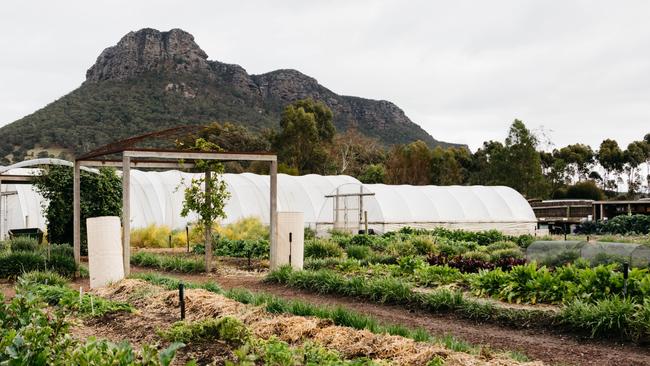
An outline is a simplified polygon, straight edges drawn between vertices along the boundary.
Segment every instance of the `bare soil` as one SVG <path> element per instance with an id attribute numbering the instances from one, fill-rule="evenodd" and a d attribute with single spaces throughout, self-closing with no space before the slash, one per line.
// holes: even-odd
<path id="1" fill-rule="evenodd" d="M 571 335 L 561 334 L 542 329 L 519 329 L 461 319 L 450 314 L 433 314 L 420 310 L 392 305 L 380 305 L 357 299 L 327 295 L 322 295 L 290 288 L 280 285 L 263 283 L 261 273 L 238 271 L 223 271 L 219 274 L 188 274 L 166 273 L 168 275 L 194 282 L 216 281 L 225 289 L 241 287 L 254 291 L 264 291 L 286 299 L 296 299 L 322 305 L 341 306 L 362 313 L 370 315 L 386 323 L 400 324 L 411 327 L 422 327 L 437 336 L 451 335 L 476 345 L 484 345 L 490 348 L 522 352 L 532 359 L 555 365 L 606 365 L 627 366 L 650 365 L 650 347 L 604 340 L 595 340 Z M 148 269 L 133 267 L 132 272 L 154 272 Z"/>
<path id="2" fill-rule="evenodd" d="M 10 301 L 15 295 L 14 282 L 10 281 L 0 281 L 0 292 L 3 296 L 6 302 Z"/>

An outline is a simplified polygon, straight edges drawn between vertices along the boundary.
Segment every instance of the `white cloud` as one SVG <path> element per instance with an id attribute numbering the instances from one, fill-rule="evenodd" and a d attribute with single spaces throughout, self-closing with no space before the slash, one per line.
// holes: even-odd
<path id="1" fill-rule="evenodd" d="M 650 27 L 645 19 L 650 12 L 649 1 L 612 2 L 608 1 L 465 1 L 443 2 L 419 1 L 246 1 L 234 2 L 195 1 L 180 3 L 176 1 L 65 1 L 63 2 L 23 1 L 5 5 L 0 13 L 0 47 L 3 51 L 0 66 L 0 124 L 9 123 L 55 100 L 78 86 L 99 53 L 129 31 L 149 27 L 165 30 L 177 27 L 189 31 L 212 59 L 241 65 L 253 74 L 280 68 L 294 68 L 314 77 L 336 93 L 391 100 L 437 139 L 465 143 L 476 149 L 486 139 L 503 139 L 513 118 L 523 119 L 532 129 L 542 125 L 554 131 L 551 136 L 557 146 L 583 141 L 596 147 L 603 138 L 613 137 L 623 145 L 650 132 Z"/>

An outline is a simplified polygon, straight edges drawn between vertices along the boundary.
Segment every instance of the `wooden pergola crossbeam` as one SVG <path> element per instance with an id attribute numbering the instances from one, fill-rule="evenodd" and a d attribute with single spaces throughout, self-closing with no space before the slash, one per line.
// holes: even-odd
<path id="1" fill-rule="evenodd" d="M 74 167 L 73 194 L 73 242 L 75 263 L 80 264 L 81 223 L 80 214 L 80 173 L 83 166 L 101 167 L 111 167 L 122 168 L 122 218 L 123 240 L 123 263 L 125 276 L 129 276 L 130 270 L 130 168 L 174 169 L 194 167 L 195 160 L 244 161 L 265 161 L 270 163 L 270 257 L 274 259 L 277 243 L 277 155 L 267 153 L 247 153 L 205 152 L 201 151 L 191 152 L 180 150 L 162 150 L 126 148 L 120 151 L 112 150 L 104 150 L 105 152 L 87 154 L 75 160 Z M 104 156 L 122 154 L 122 160 L 101 160 Z M 209 255 L 206 255 L 206 270 L 210 270 Z M 210 250 L 206 246 L 206 253 Z M 170 159 L 175 161 L 165 161 Z"/>

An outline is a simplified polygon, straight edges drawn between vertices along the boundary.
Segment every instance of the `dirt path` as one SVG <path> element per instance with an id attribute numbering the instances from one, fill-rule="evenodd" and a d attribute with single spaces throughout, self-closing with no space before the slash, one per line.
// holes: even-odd
<path id="1" fill-rule="evenodd" d="M 11 281 L 0 281 L 0 291 L 2 294 L 4 298 L 5 302 L 9 302 L 15 295 L 15 288 L 14 290 L 15 283 Z"/>
<path id="2" fill-rule="evenodd" d="M 355 311 L 373 316 L 387 323 L 395 323 L 413 327 L 421 327 L 438 336 L 451 335 L 471 343 L 486 345 L 494 349 L 503 349 L 522 352 L 533 359 L 559 365 L 608 365 L 625 366 L 650 365 L 650 347 L 646 347 L 585 339 L 567 335 L 559 335 L 544 330 L 532 329 L 515 329 L 460 319 L 450 315 L 437 315 L 422 311 L 410 309 L 400 306 L 380 305 L 354 299 L 329 295 L 321 295 L 277 285 L 263 283 L 261 275 L 238 275 L 234 274 L 214 275 L 182 275 L 166 273 L 186 280 L 200 282 L 210 280 L 216 281 L 225 289 L 241 287 L 256 291 L 264 291 L 288 299 L 297 299 L 316 304 L 342 306 Z M 149 269 L 133 268 L 133 272 L 149 272 Z"/>

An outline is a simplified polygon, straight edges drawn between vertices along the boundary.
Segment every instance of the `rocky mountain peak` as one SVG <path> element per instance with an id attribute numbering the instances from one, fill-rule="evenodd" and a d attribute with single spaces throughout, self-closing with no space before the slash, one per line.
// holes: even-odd
<path id="1" fill-rule="evenodd" d="M 129 32 L 114 46 L 107 48 L 100 54 L 95 63 L 86 73 L 86 81 L 95 82 L 105 80 L 124 80 L 144 72 L 155 70 L 194 71 L 208 69 L 207 54 L 195 43 L 194 38 L 190 33 L 180 29 L 174 29 L 164 32 L 149 28 L 145 28 L 135 32 Z"/>

